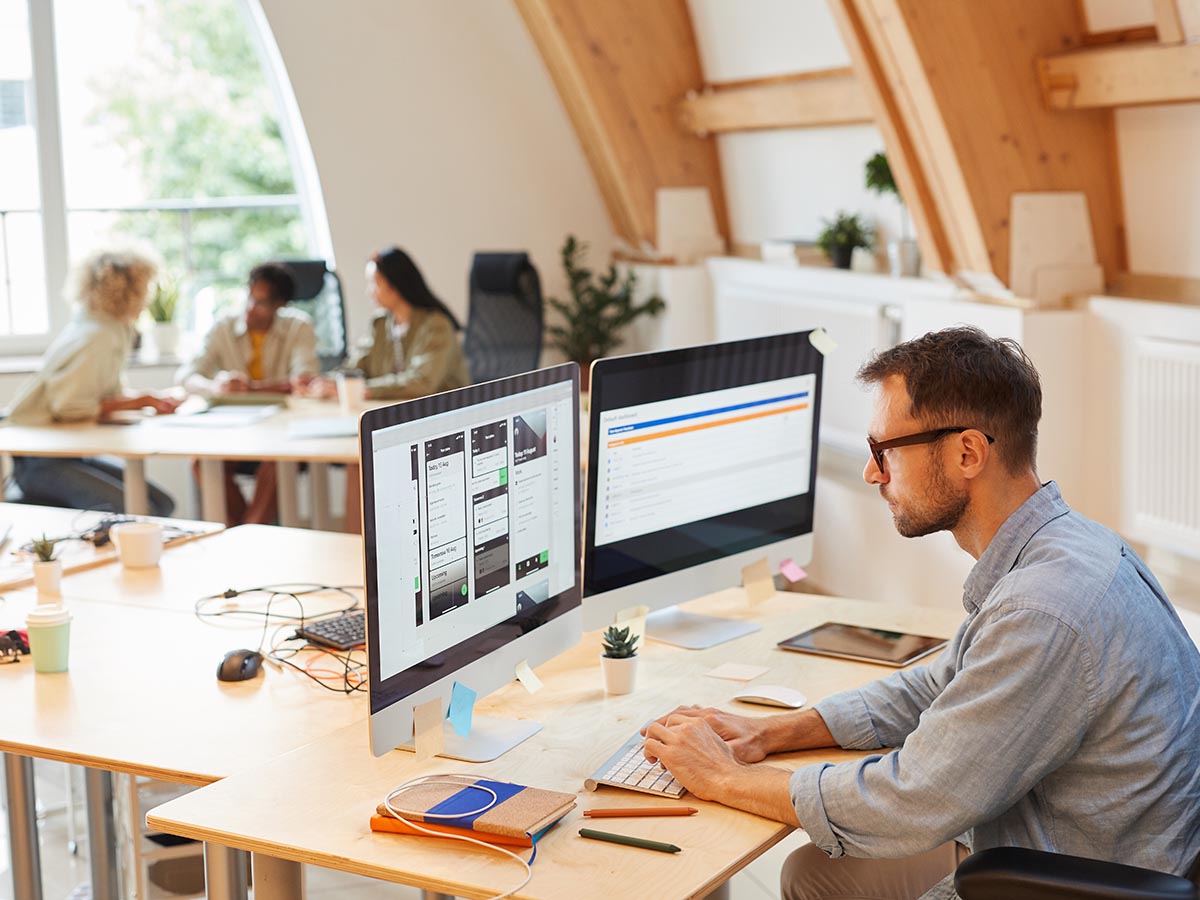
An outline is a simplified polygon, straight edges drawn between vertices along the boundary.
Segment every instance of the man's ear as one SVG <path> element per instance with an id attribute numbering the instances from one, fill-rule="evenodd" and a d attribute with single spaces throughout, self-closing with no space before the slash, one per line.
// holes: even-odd
<path id="1" fill-rule="evenodd" d="M 982 472 L 993 451 L 991 444 L 983 433 L 975 429 L 969 429 L 958 436 L 957 448 L 959 453 L 958 464 L 961 474 L 967 478 L 974 478 L 979 476 Z"/>

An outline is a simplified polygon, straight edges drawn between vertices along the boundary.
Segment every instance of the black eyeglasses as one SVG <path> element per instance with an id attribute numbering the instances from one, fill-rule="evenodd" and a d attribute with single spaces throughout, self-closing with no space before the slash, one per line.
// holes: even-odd
<path id="1" fill-rule="evenodd" d="M 979 430 L 964 426 L 962 427 L 950 427 L 917 433 L 878 442 L 869 437 L 867 439 L 871 454 L 881 474 L 885 471 L 883 454 L 886 450 L 898 447 L 932 443 L 949 434 L 960 433 L 970 430 Z M 984 433 L 989 443 L 994 443 L 994 438 Z"/>

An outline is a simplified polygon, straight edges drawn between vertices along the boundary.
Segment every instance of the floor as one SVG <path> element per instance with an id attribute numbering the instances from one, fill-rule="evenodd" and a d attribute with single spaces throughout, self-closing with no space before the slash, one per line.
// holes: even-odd
<path id="1" fill-rule="evenodd" d="M 39 807 L 44 810 L 40 827 L 43 889 L 45 900 L 86 900 L 90 897 L 86 831 L 82 808 L 82 773 L 77 769 L 73 774 L 77 790 L 74 817 L 77 826 L 78 850 L 73 856 L 68 849 L 68 812 L 64 804 L 67 767 L 60 764 L 40 761 L 35 764 Z M 307 867 L 307 895 L 310 900 L 419 900 L 419 890 L 313 867 Z M 789 852 L 808 840 L 801 832 L 785 840 L 733 878 L 731 892 L 732 900 L 776 900 L 779 896 L 777 879 L 783 860 Z M 0 900 L 14 900 L 9 866 L 7 818 L 0 815 Z M 178 896 L 156 890 L 153 900 Z"/>

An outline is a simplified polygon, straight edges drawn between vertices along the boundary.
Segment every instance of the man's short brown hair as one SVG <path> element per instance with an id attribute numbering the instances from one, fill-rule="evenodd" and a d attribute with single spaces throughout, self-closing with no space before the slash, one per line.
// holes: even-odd
<path id="1" fill-rule="evenodd" d="M 1029 469 L 1036 470 L 1037 426 L 1041 416 L 1041 390 L 1039 374 L 1017 341 L 1007 338 L 995 339 L 975 327 L 960 326 L 929 333 L 878 353 L 858 371 L 858 381 L 872 385 L 894 375 L 902 377 L 911 401 L 911 414 L 930 429 L 946 427 L 974 427 L 995 438 L 995 448 L 1006 469 L 1015 475 Z"/>

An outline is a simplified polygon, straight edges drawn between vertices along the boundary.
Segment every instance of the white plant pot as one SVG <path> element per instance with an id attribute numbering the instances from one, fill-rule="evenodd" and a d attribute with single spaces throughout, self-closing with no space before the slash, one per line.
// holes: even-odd
<path id="1" fill-rule="evenodd" d="M 887 245 L 887 254 L 890 274 L 895 277 L 914 277 L 918 275 L 920 270 L 920 254 L 918 242 L 910 237 L 897 240 L 889 241 Z"/>
<path id="2" fill-rule="evenodd" d="M 177 355 L 181 334 L 179 326 L 173 322 L 156 322 L 153 327 L 152 338 L 158 357 L 165 357 Z"/>
<path id="3" fill-rule="evenodd" d="M 39 602 L 57 602 L 61 592 L 62 560 L 56 559 L 49 561 L 34 561 L 33 566 L 34 581 L 39 598 Z M 43 596 L 49 599 L 43 601 Z"/>
<path id="4" fill-rule="evenodd" d="M 632 692 L 635 686 L 638 660 L 637 656 L 625 658 L 609 658 L 602 653 L 600 657 L 606 692 L 610 694 L 627 694 Z"/>

